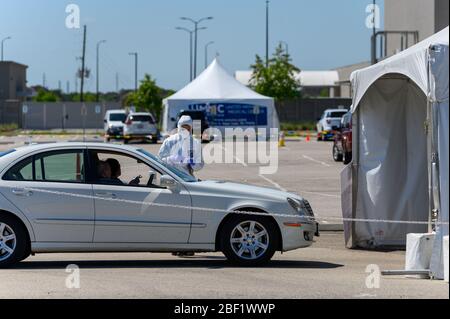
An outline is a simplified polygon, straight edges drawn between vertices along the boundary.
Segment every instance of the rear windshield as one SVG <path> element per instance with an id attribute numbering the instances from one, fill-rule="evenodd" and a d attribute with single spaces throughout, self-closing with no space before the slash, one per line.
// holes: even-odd
<path id="1" fill-rule="evenodd" d="M 13 150 L 9 150 L 4 152 L 0 152 L 0 158 L 16 151 L 15 149 L 11 149 Z"/>
<path id="2" fill-rule="evenodd" d="M 112 121 L 116 121 L 121 122 L 125 121 L 125 120 L 127 116 L 126 114 L 120 113 L 112 113 L 114 114 L 110 114 L 109 120 Z"/>
<path id="3" fill-rule="evenodd" d="M 141 122 L 148 122 L 152 124 L 154 124 L 154 121 L 152 117 L 148 115 L 132 115 L 134 116 L 130 116 L 130 118 L 132 121 Z"/>
<path id="4" fill-rule="evenodd" d="M 333 118 L 341 118 L 348 112 L 346 111 L 342 112 L 330 112 L 328 115 L 328 117 Z"/>

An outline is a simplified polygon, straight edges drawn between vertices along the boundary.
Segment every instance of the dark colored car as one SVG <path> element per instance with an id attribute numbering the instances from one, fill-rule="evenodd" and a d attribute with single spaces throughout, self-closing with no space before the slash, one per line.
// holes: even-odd
<path id="1" fill-rule="evenodd" d="M 334 139 L 333 148 L 333 159 L 338 162 L 343 161 L 345 165 L 349 164 L 352 159 L 352 116 L 351 112 L 347 112 L 342 118 L 340 128 L 336 132 Z"/>

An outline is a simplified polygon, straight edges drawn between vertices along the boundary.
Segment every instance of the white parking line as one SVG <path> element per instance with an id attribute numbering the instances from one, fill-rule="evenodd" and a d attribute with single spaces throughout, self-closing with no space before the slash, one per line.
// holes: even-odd
<path id="1" fill-rule="evenodd" d="M 311 157 L 304 155 L 303 154 L 303 158 L 304 158 L 311 161 L 322 165 L 327 167 L 331 167 L 331 165 L 327 163 L 320 161 L 317 160 Z"/>
<path id="2" fill-rule="evenodd" d="M 259 174 L 259 177 L 263 179 L 273 185 L 278 189 L 284 192 L 287 192 L 287 190 L 282 187 L 277 183 L 268 178 L 263 175 Z"/>

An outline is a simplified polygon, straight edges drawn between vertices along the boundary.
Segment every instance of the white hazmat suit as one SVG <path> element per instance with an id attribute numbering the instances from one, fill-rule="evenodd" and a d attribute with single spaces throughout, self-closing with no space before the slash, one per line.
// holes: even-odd
<path id="1" fill-rule="evenodd" d="M 186 125 L 192 128 L 193 126 L 193 122 L 190 116 L 182 116 L 178 123 L 178 132 L 166 139 L 161 147 L 158 155 L 164 162 L 181 170 L 191 175 L 196 171 L 198 171 L 202 169 L 204 165 L 202 154 L 201 142 L 194 138 L 190 132 L 182 127 Z"/>

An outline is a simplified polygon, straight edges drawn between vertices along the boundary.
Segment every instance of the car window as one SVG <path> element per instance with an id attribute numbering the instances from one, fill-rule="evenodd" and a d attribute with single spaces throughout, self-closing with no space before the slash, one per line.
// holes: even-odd
<path id="1" fill-rule="evenodd" d="M 162 175 L 159 171 L 138 159 L 127 154 L 97 150 L 93 150 L 89 152 L 92 165 L 92 179 L 95 184 L 118 186 L 145 187 L 160 188 L 160 178 Z"/>
<path id="2" fill-rule="evenodd" d="M 127 115 L 124 113 L 112 113 L 111 115 L 110 113 L 109 120 L 111 121 L 124 122 L 126 119 Z"/>
<path id="3" fill-rule="evenodd" d="M 20 162 L 14 166 L 5 174 L 3 178 L 4 180 L 13 181 L 33 181 L 33 157 L 30 157 Z"/>
<path id="4" fill-rule="evenodd" d="M 4 176 L 3 180 L 18 181 L 38 181 L 79 183 L 85 181 L 84 172 L 84 158 L 82 149 L 78 151 L 49 152 L 32 156 L 20 162 L 11 168 Z"/>
<path id="5" fill-rule="evenodd" d="M 42 154 L 35 157 L 35 177 L 36 181 L 70 182 L 83 182 L 85 178 L 84 173 L 84 158 L 82 150 L 78 151 L 61 152 L 51 153 Z"/>
<path id="6" fill-rule="evenodd" d="M 149 122 L 151 124 L 155 124 L 154 120 L 153 119 L 150 115 L 134 115 L 130 116 L 130 118 L 131 121 L 142 122 Z"/>
<path id="7" fill-rule="evenodd" d="M 328 117 L 333 118 L 341 118 L 347 113 L 345 112 L 330 112 L 328 115 Z"/>

